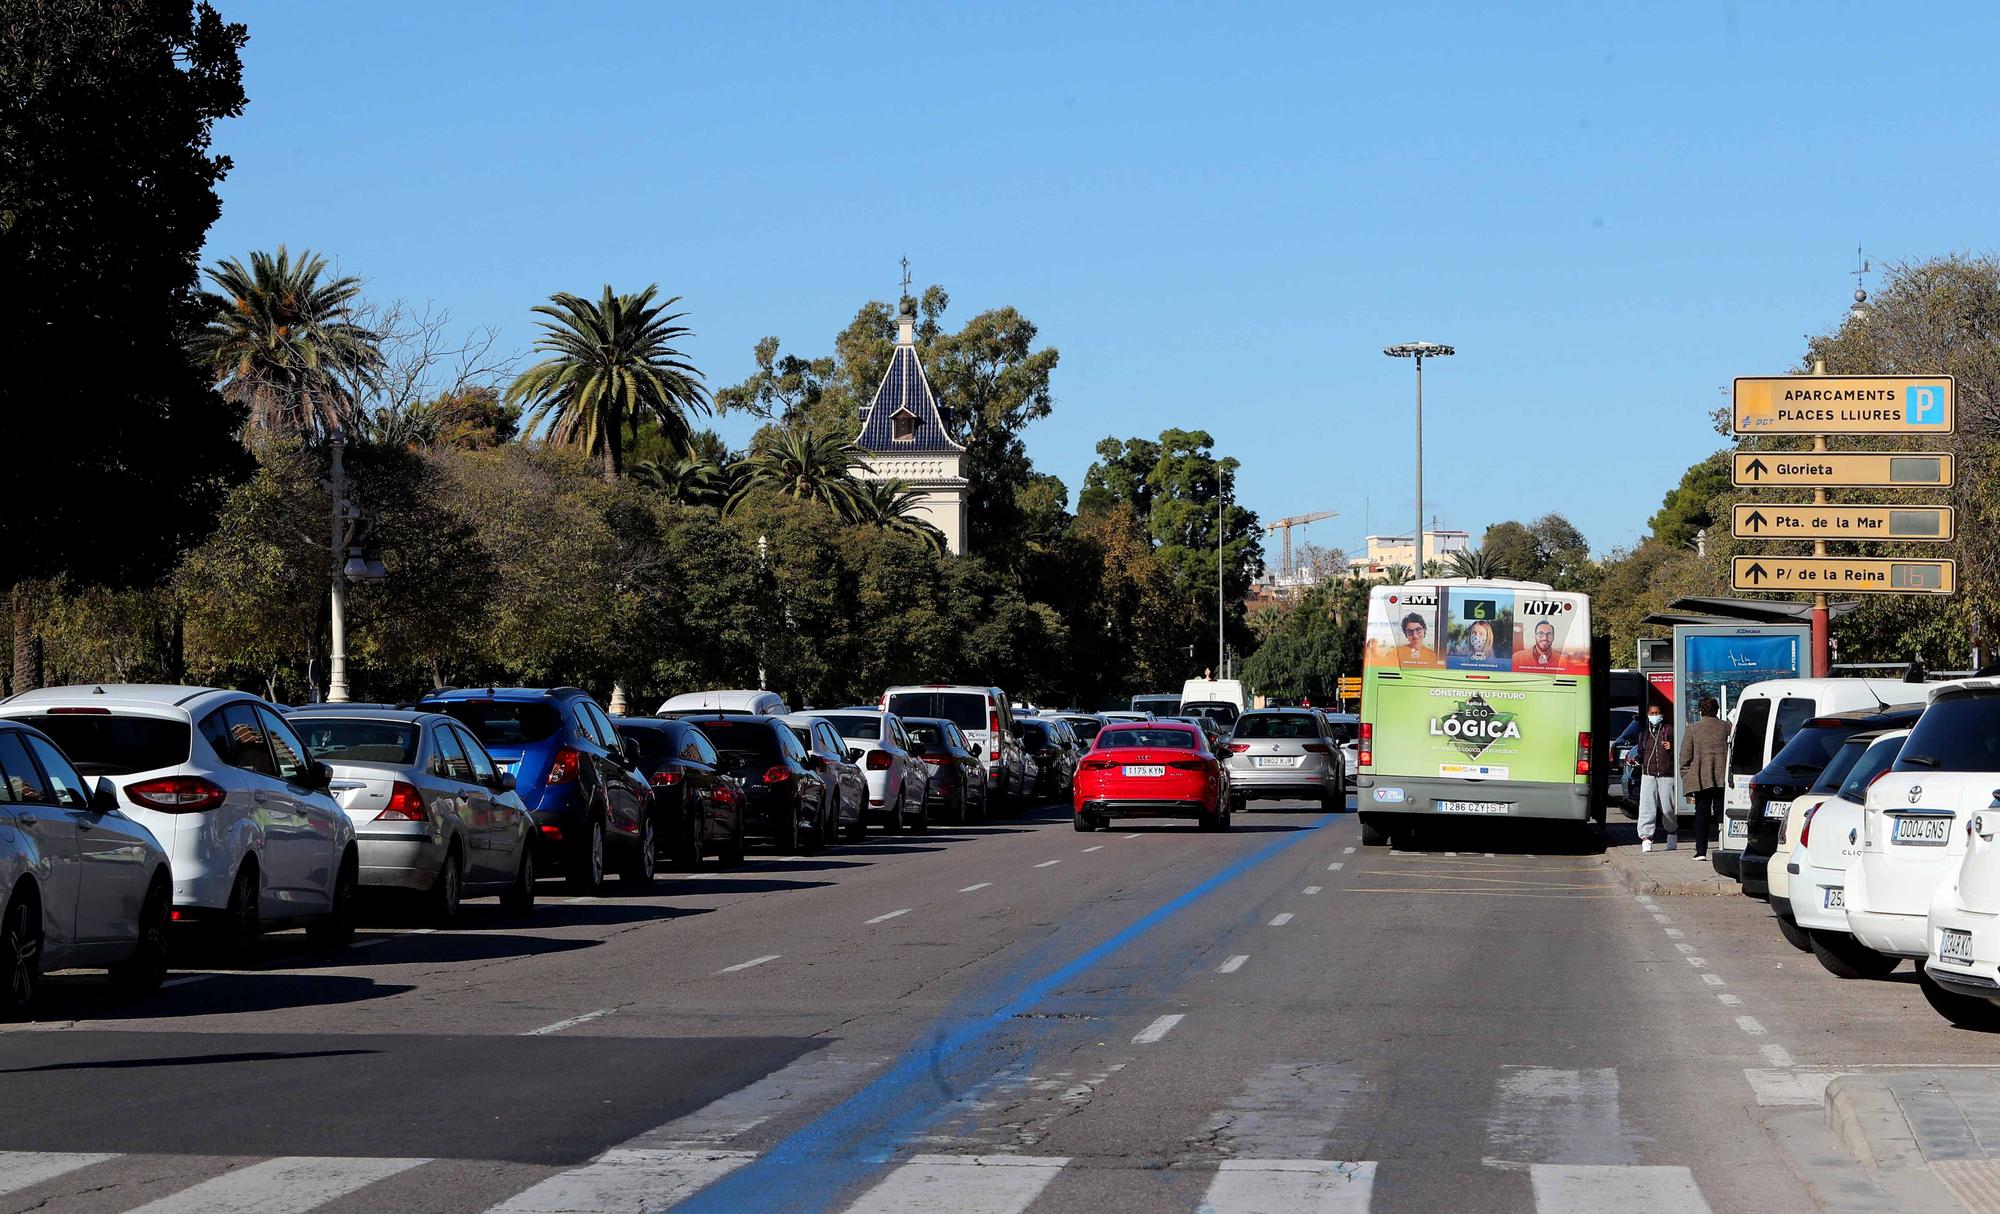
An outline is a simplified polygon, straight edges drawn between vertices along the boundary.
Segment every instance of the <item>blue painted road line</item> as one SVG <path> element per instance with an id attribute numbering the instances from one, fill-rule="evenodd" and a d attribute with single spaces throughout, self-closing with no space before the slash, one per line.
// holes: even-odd
<path id="1" fill-rule="evenodd" d="M 874 1081 L 741 1168 L 675 1207 L 686 1214 L 731 1214 L 767 1210 L 808 1211 L 825 1209 L 845 1191 L 881 1169 L 908 1135 L 931 1120 L 955 1095 L 948 1077 L 954 1067 L 970 1061 L 975 1052 L 991 1046 L 1002 1027 L 1203 898 L 1302 841 L 1336 819 L 1329 813 L 1308 826 L 1264 847 L 1164 903 L 1104 941 L 1028 985 L 994 1009 L 937 1021 L 925 1035 L 924 1043 L 905 1052 Z M 992 996 L 999 997 L 1025 976 L 1015 973 L 993 987 Z"/>

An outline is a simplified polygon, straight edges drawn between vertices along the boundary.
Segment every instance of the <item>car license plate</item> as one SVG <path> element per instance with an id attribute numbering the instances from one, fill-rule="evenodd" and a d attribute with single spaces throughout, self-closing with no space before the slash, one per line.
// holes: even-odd
<path id="1" fill-rule="evenodd" d="M 1938 949 L 1938 959 L 1942 962 L 1953 962 L 1970 966 L 1973 962 L 1972 933 L 1965 930 L 1945 928 L 1940 930 Z"/>
<path id="2" fill-rule="evenodd" d="M 1511 811 L 1511 803 L 1475 801 L 1438 800 L 1433 803 L 1436 810 L 1442 813 L 1476 814 L 1483 815 L 1504 815 Z"/>
<path id="3" fill-rule="evenodd" d="M 1295 757 L 1273 756 L 1256 756 L 1253 761 L 1254 766 L 1260 768 L 1287 768 L 1295 766 L 1298 761 Z"/>
<path id="4" fill-rule="evenodd" d="M 1902 815 L 1895 817 L 1891 841 L 1897 843 L 1923 845 L 1942 845 L 1947 844 L 1954 819 L 1947 816 L 1917 816 Z"/>
<path id="5" fill-rule="evenodd" d="M 1725 834 L 1725 838 L 1740 838 L 1747 839 L 1748 828 L 1746 820 L 1728 819 Z"/>
<path id="6" fill-rule="evenodd" d="M 1766 804 L 1763 816 L 1767 819 L 1783 820 L 1786 816 L 1789 807 L 1788 803 L 1774 801 Z"/>
<path id="7" fill-rule="evenodd" d="M 1122 774 L 1127 777 L 1164 777 L 1165 769 L 1164 765 L 1124 765 L 1122 769 Z"/>
<path id="8" fill-rule="evenodd" d="M 1838 886 L 1821 886 L 1823 910 L 1845 910 L 1844 893 L 1844 887 Z"/>

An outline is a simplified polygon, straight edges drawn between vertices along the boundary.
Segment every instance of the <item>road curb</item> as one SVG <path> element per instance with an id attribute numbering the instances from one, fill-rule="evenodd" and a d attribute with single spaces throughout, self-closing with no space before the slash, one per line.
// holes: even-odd
<path id="1" fill-rule="evenodd" d="M 1824 1099 L 1827 1128 L 1855 1160 L 1867 1167 L 1897 1169 L 1924 1166 L 1925 1159 L 1908 1120 L 1886 1082 L 1875 1076 L 1847 1075 L 1830 1081 Z"/>
<path id="2" fill-rule="evenodd" d="M 1630 848 L 1607 848 L 1602 859 L 1619 877 L 1630 891 L 1636 894 L 1668 896 L 1718 896 L 1740 894 L 1738 883 L 1714 873 L 1711 869 L 1699 868 L 1683 877 L 1661 876 L 1639 860 L 1639 853 Z M 1677 863 L 1685 867 L 1689 864 L 1678 851 L 1671 853 L 1656 853 L 1674 857 Z"/>

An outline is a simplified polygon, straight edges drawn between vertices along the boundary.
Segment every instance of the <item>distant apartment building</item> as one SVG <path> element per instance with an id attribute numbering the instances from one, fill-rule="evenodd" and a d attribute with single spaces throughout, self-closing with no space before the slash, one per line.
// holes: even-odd
<path id="1" fill-rule="evenodd" d="M 1365 552 L 1350 559 L 1347 567 L 1351 575 L 1372 579 L 1385 577 L 1392 568 L 1410 569 L 1412 565 L 1413 542 L 1408 533 L 1399 535 L 1367 535 Z M 1428 529 L 1423 534 L 1424 563 L 1449 560 L 1451 553 L 1466 551 L 1471 547 L 1470 533 L 1462 530 Z"/>

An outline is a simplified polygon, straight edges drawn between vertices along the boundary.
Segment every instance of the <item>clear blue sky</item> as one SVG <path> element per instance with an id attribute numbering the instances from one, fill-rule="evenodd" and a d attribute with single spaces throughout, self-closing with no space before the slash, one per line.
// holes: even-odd
<path id="1" fill-rule="evenodd" d="M 1354 548 L 1365 531 L 1407 531 L 1411 509 L 1410 364 L 1380 355 L 1384 343 L 1429 338 L 1460 350 L 1427 372 L 1426 508 L 1456 528 L 1561 510 L 1603 551 L 1633 541 L 1683 467 L 1724 444 L 1707 423 L 1732 375 L 1782 372 L 1846 306 L 1857 243 L 1878 261 L 1989 247 L 2000 178 L 1989 51 L 2000 42 L 2000 9 L 1971 2 L 1912 11 L 1859 3 L 1623 5 L 1062 5 L 218 2 L 226 17 L 248 23 L 247 115 L 222 127 L 217 145 L 236 159 L 208 257 L 286 244 L 327 252 L 379 297 L 427 301 L 524 349 L 535 335 L 528 309 L 551 293 L 659 283 L 691 311 L 691 352 L 717 387 L 743 379 L 760 336 L 820 354 L 866 298 L 892 299 L 903 254 L 919 282 L 946 285 L 957 321 L 1000 303 L 1019 307 L 1061 351 L 1056 411 L 1027 435 L 1033 459 L 1077 490 L 1098 439 L 1202 426 L 1243 463 L 1242 498 L 1266 518 L 1327 508 L 1342 515 L 1294 537 Z"/>

